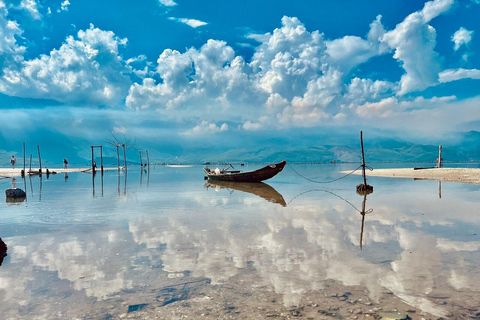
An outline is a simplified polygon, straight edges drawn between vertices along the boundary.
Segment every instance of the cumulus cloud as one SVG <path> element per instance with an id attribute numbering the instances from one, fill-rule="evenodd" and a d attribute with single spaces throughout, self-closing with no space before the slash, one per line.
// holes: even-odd
<path id="1" fill-rule="evenodd" d="M 170 20 L 182 23 L 194 28 L 200 27 L 209 24 L 206 22 L 195 19 L 181 18 L 169 17 Z"/>
<path id="2" fill-rule="evenodd" d="M 5 3 L 0 2 L 0 34 L 2 35 L 0 38 L 0 63 L 4 64 L 5 63 L 13 60 L 17 61 L 21 60 L 26 48 L 18 44 L 16 38 L 21 36 L 23 32 L 18 23 L 14 21 L 8 19 L 8 11 L 6 8 Z"/>
<path id="3" fill-rule="evenodd" d="M 457 69 L 448 69 L 443 71 L 439 73 L 439 81 L 440 83 L 444 83 L 468 78 L 473 79 L 480 79 L 480 70 L 476 69 L 467 69 L 459 68 Z"/>
<path id="4" fill-rule="evenodd" d="M 41 19 L 41 15 L 38 10 L 38 6 L 36 1 L 34 0 L 22 0 L 20 4 L 20 8 L 23 9 L 27 10 L 34 19 L 37 20 Z"/>
<path id="5" fill-rule="evenodd" d="M 49 55 L 42 55 L 36 59 L 16 61 L 19 63 L 5 65 L 0 82 L 0 92 L 21 97 L 54 99 L 61 102 L 78 103 L 89 103 L 111 105 L 115 105 L 123 99 L 130 84 L 130 79 L 123 74 L 129 72 L 118 53 L 118 47 L 126 41 L 115 36 L 113 32 L 100 30 L 91 25 L 89 29 L 79 31 L 76 38 L 69 36 L 59 49 L 52 50 Z"/>
<path id="6" fill-rule="evenodd" d="M 178 4 L 173 0 L 159 0 L 159 2 L 161 5 L 169 7 L 175 6 Z"/>
<path id="7" fill-rule="evenodd" d="M 451 38 L 452 42 L 454 42 L 454 50 L 457 51 L 462 45 L 466 45 L 470 43 L 471 42 L 474 31 L 470 31 L 462 27 L 454 33 Z"/>
<path id="8" fill-rule="evenodd" d="M 413 91 L 419 91 L 437 83 L 439 73 L 441 69 L 440 62 L 440 57 L 438 53 L 434 51 L 436 43 L 436 30 L 427 23 L 437 16 L 448 11 L 455 2 L 452 0 L 435 0 L 426 3 L 421 11 L 414 12 L 408 16 L 392 30 L 388 32 L 383 36 L 382 41 L 389 45 L 394 51 L 394 58 L 398 60 L 406 73 L 402 77 L 400 81 L 400 88 L 398 95 L 403 95 Z"/>
<path id="9" fill-rule="evenodd" d="M 184 53 L 174 50 L 167 49 L 158 58 L 156 72 L 164 82 L 158 83 L 152 78 L 145 78 L 141 84 L 134 84 L 130 89 L 129 94 L 126 99 L 126 106 L 137 109 L 147 108 L 168 109 L 184 108 L 190 105 L 197 107 L 210 108 L 212 112 L 218 113 L 227 109 L 234 103 L 243 104 L 248 101 L 255 102 L 261 94 L 255 87 L 250 78 L 250 69 L 243 58 L 234 54 L 234 50 L 222 41 L 210 40 L 198 50 L 191 48 Z"/>
<path id="10" fill-rule="evenodd" d="M 218 126 L 214 123 L 208 123 L 210 122 L 204 120 L 198 125 L 193 128 L 182 133 L 184 135 L 191 136 L 195 136 L 209 134 L 213 134 L 228 131 L 229 127 L 227 123 L 224 123 L 219 126 Z"/>
<path id="11" fill-rule="evenodd" d="M 252 130 L 296 126 L 313 126 L 330 121 L 345 121 L 373 117 L 387 118 L 410 108 L 413 100 L 405 94 L 423 90 L 430 86 L 463 78 L 478 78 L 477 70 L 451 69 L 442 71 L 440 55 L 434 50 L 436 43 L 436 31 L 428 22 L 452 8 L 453 0 L 436 0 L 425 3 L 423 9 L 409 15 L 392 30 L 386 30 L 379 14 L 371 24 L 365 37 L 347 35 L 338 39 L 328 39 L 319 31 L 309 31 L 297 17 L 283 17 L 279 27 L 266 34 L 248 34 L 248 38 L 255 41 L 251 60 L 247 61 L 224 41 L 209 39 L 201 48 L 190 48 L 182 52 L 166 48 L 153 63 L 143 55 L 123 60 L 118 48 L 126 43 L 126 39 L 119 38 L 112 32 L 101 30 L 93 26 L 67 38 L 61 47 L 31 60 L 24 59 L 25 48 L 16 42 L 23 32 L 18 23 L 8 20 L 8 10 L 0 6 L 0 30 L 5 36 L 0 40 L 1 64 L 4 70 L 0 75 L 0 92 L 21 97 L 54 99 L 64 103 L 117 106 L 124 102 L 128 108 L 156 110 L 168 118 L 201 124 L 184 134 L 221 130 L 217 123 L 235 123 L 237 129 Z M 353 77 L 358 67 L 372 58 L 390 52 L 405 71 L 398 81 L 390 81 Z M 199 19 L 169 18 L 195 28 L 207 24 Z M 175 5 L 174 1 L 161 1 L 165 5 Z M 205 114 L 209 115 L 208 122 L 204 124 Z"/>
<path id="12" fill-rule="evenodd" d="M 63 11 L 68 11 L 69 8 L 68 8 L 70 4 L 69 0 L 64 0 L 61 4 L 61 6 L 59 10 L 58 11 L 58 12 Z"/>
<path id="13" fill-rule="evenodd" d="M 356 36 L 345 36 L 341 38 L 326 42 L 328 56 L 328 61 L 331 63 L 337 64 L 343 72 L 348 72 L 353 68 L 367 61 L 374 56 L 382 54 L 388 51 L 390 49 L 381 40 L 385 33 L 384 27 L 381 22 L 381 15 L 378 15 L 375 21 L 370 24 L 370 29 L 366 40 Z"/>
<path id="14" fill-rule="evenodd" d="M 366 103 L 358 107 L 357 107 L 356 111 L 359 116 L 369 118 L 379 117 L 380 118 L 385 118 L 392 114 L 398 106 L 398 102 L 395 97 L 391 97 L 382 100 L 378 102 L 370 103 Z"/>

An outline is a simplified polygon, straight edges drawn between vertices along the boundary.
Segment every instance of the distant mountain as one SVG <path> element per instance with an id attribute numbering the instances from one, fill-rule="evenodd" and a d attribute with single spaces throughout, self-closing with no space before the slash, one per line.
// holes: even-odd
<path id="1" fill-rule="evenodd" d="M 254 133 L 244 134 L 230 133 L 230 136 L 215 136 L 210 139 L 199 138 L 195 141 L 172 140 L 172 139 L 145 141 L 137 139 L 137 149 L 130 150 L 127 154 L 128 162 L 139 164 L 138 147 L 148 148 L 151 162 L 165 163 L 244 162 L 275 162 L 283 159 L 292 162 L 360 162 L 361 156 L 359 137 L 357 132 L 345 133 L 321 131 L 308 134 L 302 132 L 296 135 L 283 136 L 275 132 L 261 136 Z M 103 140 L 90 141 L 79 138 L 70 139 L 52 132 L 44 132 L 33 137 L 24 138 L 27 142 L 27 166 L 30 153 L 32 154 L 34 166 L 38 164 L 36 144 L 40 145 L 43 165 L 47 167 L 61 166 L 63 158 L 67 157 L 71 165 L 89 166 L 91 159 L 91 144 L 104 144 L 104 166 L 117 166 L 116 150 Z M 371 134 L 365 136 L 365 152 L 367 161 L 394 162 L 413 161 L 434 162 L 438 156 L 438 144 L 420 144 L 404 139 L 387 138 Z M 463 161 L 480 160 L 480 131 L 456 133 L 455 138 L 438 142 L 443 144 L 443 157 L 445 161 Z M 22 162 L 22 138 L 14 139 L 0 136 L 0 166 L 7 167 L 11 155 L 16 155 L 19 164 Z M 99 154 L 96 150 L 95 159 L 98 165 L 100 164 Z"/>

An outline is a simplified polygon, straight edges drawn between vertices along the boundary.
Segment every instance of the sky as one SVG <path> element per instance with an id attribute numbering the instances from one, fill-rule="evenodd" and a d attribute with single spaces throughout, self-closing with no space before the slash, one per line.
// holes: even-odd
<path id="1" fill-rule="evenodd" d="M 137 148 L 165 148 L 170 157 L 191 152 L 200 146 L 229 149 L 259 146 L 268 139 L 278 139 L 291 145 L 308 141 L 316 145 L 315 134 L 356 134 L 362 129 L 372 136 L 392 137 L 427 142 L 480 128 L 480 49 L 479 32 L 480 0 L 382 1 L 327 0 L 323 1 L 238 1 L 198 0 L 90 1 L 0 0 L 0 155 L 20 152 L 22 140 L 32 144 L 56 144 L 55 149 L 70 148 L 80 158 L 87 158 L 89 144 L 107 143 L 112 136 L 137 141 Z"/>

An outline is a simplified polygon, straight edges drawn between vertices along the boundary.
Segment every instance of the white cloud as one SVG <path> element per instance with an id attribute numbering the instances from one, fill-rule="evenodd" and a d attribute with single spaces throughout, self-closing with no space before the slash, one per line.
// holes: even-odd
<path id="1" fill-rule="evenodd" d="M 262 128 L 262 124 L 257 122 L 246 121 L 243 125 L 242 128 L 247 131 L 256 131 L 261 129 Z"/>
<path id="2" fill-rule="evenodd" d="M 353 68 L 367 61 L 372 57 L 387 52 L 388 48 L 381 40 L 385 32 L 385 31 L 381 22 L 381 15 L 379 15 L 374 22 L 370 23 L 370 30 L 366 40 L 356 36 L 345 36 L 345 37 L 326 42 L 327 48 L 327 52 L 329 56 L 327 60 L 331 63 L 337 64 L 344 73 L 348 72 Z"/>
<path id="3" fill-rule="evenodd" d="M 372 118 L 378 117 L 379 118 L 385 118 L 392 114 L 397 107 L 398 109 L 398 100 L 394 97 L 389 97 L 378 102 L 370 103 L 366 103 L 360 106 L 356 109 L 357 114 L 361 117 Z"/>
<path id="4" fill-rule="evenodd" d="M 34 0 L 22 0 L 20 4 L 20 8 L 23 9 L 27 10 L 34 19 L 37 20 L 41 19 L 41 15 L 38 10 L 37 2 Z"/>
<path id="5" fill-rule="evenodd" d="M 198 27 L 207 25 L 209 23 L 195 19 L 181 18 L 169 17 L 170 20 L 182 23 L 187 25 L 193 28 L 197 28 Z"/>
<path id="6" fill-rule="evenodd" d="M 175 6 L 178 4 L 173 0 L 159 0 L 159 3 L 164 6 L 171 7 L 171 6 Z"/>
<path id="7" fill-rule="evenodd" d="M 439 81 L 440 83 L 444 83 L 458 80 L 467 78 L 474 79 L 480 79 L 480 70 L 476 69 L 467 69 L 460 68 L 456 69 L 448 69 L 443 71 L 439 73 Z"/>
<path id="8" fill-rule="evenodd" d="M 245 105 L 247 101 L 256 102 L 263 94 L 254 88 L 254 84 L 249 77 L 249 67 L 240 56 L 235 57 L 234 50 L 222 41 L 208 40 L 208 42 L 198 50 L 193 48 L 181 53 L 175 50 L 166 49 L 158 58 L 156 73 L 162 78 L 163 82 L 157 84 L 153 78 L 145 78 L 141 84 L 134 84 L 130 89 L 129 94 L 126 99 L 126 106 L 137 109 L 147 108 L 166 109 L 175 109 L 191 107 L 191 112 L 203 113 L 208 108 L 210 113 L 214 117 L 229 109 L 232 104 Z"/>
<path id="9" fill-rule="evenodd" d="M 70 4 L 69 0 L 64 0 L 61 4 L 61 11 L 68 11 L 68 7 Z"/>
<path id="10" fill-rule="evenodd" d="M 474 31 L 470 31 L 462 27 L 453 34 L 451 39 L 454 44 L 454 50 L 457 51 L 462 45 L 466 45 L 470 43 L 471 42 Z"/>
<path id="11" fill-rule="evenodd" d="M 127 129 L 125 127 L 121 126 L 122 127 L 113 127 L 113 133 L 127 134 L 125 133 L 127 133 Z"/>
<path id="12" fill-rule="evenodd" d="M 103 31 L 91 25 L 89 29 L 79 31 L 77 40 L 73 36 L 69 36 L 59 49 L 52 50 L 49 55 L 42 55 L 38 58 L 20 61 L 16 64 L 7 64 L 3 71 L 3 75 L 0 79 L 0 92 L 21 97 L 54 99 L 61 102 L 115 105 L 123 99 L 131 82 L 123 73 L 128 73 L 129 69 L 124 64 L 118 53 L 118 47 L 122 40 L 115 36 L 113 32 Z"/>
<path id="13" fill-rule="evenodd" d="M 440 70 L 440 57 L 434 50 L 436 43 L 436 30 L 427 23 L 437 16 L 449 10 L 454 2 L 453 0 L 435 0 L 426 3 L 421 11 L 414 12 L 408 16 L 391 31 L 387 32 L 383 37 L 383 41 L 395 50 L 394 58 L 401 62 L 401 65 L 406 72 L 402 77 L 400 81 L 400 89 L 397 94 L 402 95 L 414 91 L 422 90 L 437 83 L 438 77 Z"/>
<path id="14" fill-rule="evenodd" d="M 21 60 L 26 48 L 22 46 L 18 45 L 16 38 L 21 36 L 23 32 L 19 25 L 16 21 L 12 21 L 7 18 L 8 14 L 8 10 L 6 8 L 4 3 L 0 1 L 0 34 L 2 35 L 0 38 L 0 63 L 8 63 L 12 61 L 16 61 Z"/>
<path id="15" fill-rule="evenodd" d="M 210 123 L 207 121 L 203 120 L 201 123 L 193 128 L 182 133 L 183 135 L 192 136 L 196 136 L 208 134 L 213 134 L 228 131 L 229 127 L 227 123 L 224 123 L 219 126 L 218 126 L 214 123 Z"/>
<path id="16" fill-rule="evenodd" d="M 379 14 L 371 24 L 366 37 L 349 36 L 326 41 L 320 31 L 309 31 L 296 17 L 283 17 L 279 28 L 265 34 L 251 34 L 246 37 L 257 41 L 250 63 L 246 61 L 224 42 L 210 39 L 201 48 L 190 48 L 183 52 L 167 49 L 162 52 L 155 63 L 148 61 L 144 55 L 123 60 L 117 49 L 128 41 L 92 26 L 88 30 L 79 32 L 77 37 L 69 36 L 61 47 L 31 60 L 24 60 L 25 48 L 16 43 L 23 31 L 16 22 L 7 19 L 8 11 L 0 5 L 0 32 L 5 35 L 0 41 L 1 62 L 4 67 L 0 80 L 0 92 L 21 97 L 47 98 L 73 104 L 101 104 L 115 106 L 124 102 L 130 109 L 153 109 L 161 113 L 165 118 L 198 123 L 208 114 L 209 119 L 184 134 L 197 133 L 204 129 L 212 131 L 225 121 L 242 124 L 239 128 L 254 130 L 294 126 L 312 126 L 334 120 L 357 121 L 371 117 L 392 117 L 413 107 L 412 99 L 403 96 L 410 92 L 422 90 L 430 86 L 462 78 L 478 78 L 477 70 L 452 69 L 441 71 L 440 57 L 434 50 L 436 43 L 436 30 L 427 23 L 437 16 L 448 11 L 452 5 L 453 0 L 434 0 L 426 3 L 423 9 L 409 15 L 392 30 L 386 31 Z M 347 82 L 354 69 L 372 58 L 392 51 L 406 73 L 396 82 L 355 77 Z M 195 28 L 207 24 L 197 19 L 169 18 Z M 64 4 L 68 8 L 68 0 Z"/>

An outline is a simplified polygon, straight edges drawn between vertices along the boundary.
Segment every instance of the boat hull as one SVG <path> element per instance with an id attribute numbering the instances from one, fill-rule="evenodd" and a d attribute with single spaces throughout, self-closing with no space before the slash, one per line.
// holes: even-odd
<path id="1" fill-rule="evenodd" d="M 205 173 L 209 180 L 216 181 L 246 182 L 259 182 L 270 179 L 276 175 L 283 170 L 284 166 L 286 165 L 286 161 L 284 161 L 275 164 L 271 164 L 263 168 L 259 169 L 255 171 L 238 173 L 227 173 L 217 174 L 209 172 L 205 168 Z"/>

